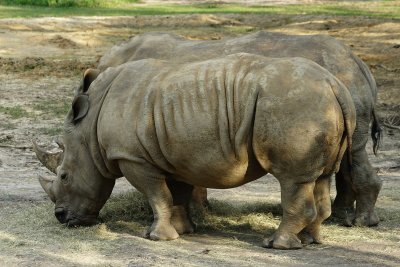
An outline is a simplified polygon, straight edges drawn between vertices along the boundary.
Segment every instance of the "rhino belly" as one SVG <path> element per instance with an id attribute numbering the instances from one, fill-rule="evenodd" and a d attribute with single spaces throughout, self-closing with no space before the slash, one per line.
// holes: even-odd
<path id="1" fill-rule="evenodd" d="M 195 155 L 191 157 L 183 159 L 182 163 L 178 168 L 177 172 L 173 176 L 174 179 L 190 184 L 203 187 L 220 189 L 237 187 L 257 179 L 266 174 L 259 164 L 255 161 L 245 159 L 241 160 L 234 159 L 228 160 L 222 157 L 215 157 L 205 160 L 203 154 L 199 160 Z"/>

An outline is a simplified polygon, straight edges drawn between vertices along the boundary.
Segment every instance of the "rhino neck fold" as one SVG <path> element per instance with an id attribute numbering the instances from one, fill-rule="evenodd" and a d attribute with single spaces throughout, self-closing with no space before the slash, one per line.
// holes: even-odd
<path id="1" fill-rule="evenodd" d="M 105 177 L 111 179 L 115 179 L 123 176 L 118 166 L 114 163 L 108 160 L 104 150 L 101 146 L 98 139 L 97 127 L 98 123 L 99 114 L 101 110 L 103 103 L 112 85 L 112 82 L 109 82 L 107 87 L 103 88 L 100 86 L 94 87 L 94 89 L 89 91 L 89 98 L 91 106 L 88 116 L 91 123 L 91 125 L 88 130 L 89 130 L 88 136 L 89 138 L 89 149 L 93 160 L 97 168 L 101 174 Z M 106 84 L 102 82 L 97 84 Z"/>

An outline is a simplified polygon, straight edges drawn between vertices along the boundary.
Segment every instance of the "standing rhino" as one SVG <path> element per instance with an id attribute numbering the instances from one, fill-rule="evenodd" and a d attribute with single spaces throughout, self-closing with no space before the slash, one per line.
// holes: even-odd
<path id="1" fill-rule="evenodd" d="M 369 125 L 372 120 L 371 134 L 374 145 L 374 152 L 376 153 L 380 137 L 380 128 L 375 112 L 375 105 L 377 93 L 376 84 L 367 66 L 344 45 L 332 37 L 320 35 L 308 36 L 293 36 L 262 31 L 236 38 L 213 41 L 190 41 L 171 33 L 146 33 L 135 37 L 126 43 L 115 46 L 101 58 L 98 69 L 88 71 L 83 82 L 76 92 L 78 94 L 86 90 L 99 73 L 109 67 L 117 66 L 126 62 L 149 58 L 155 58 L 168 60 L 172 62 L 190 62 L 213 58 L 218 56 L 242 52 L 274 57 L 302 57 L 312 60 L 328 70 L 342 82 L 350 91 L 357 112 L 357 123 L 355 132 L 353 136 L 353 145 L 352 157 L 355 164 L 351 174 L 345 163 L 336 175 L 337 195 L 333 206 L 334 214 L 343 219 L 343 223 L 349 226 L 353 224 L 370 226 L 378 224 L 379 219 L 374 210 L 375 203 L 381 187 L 381 181 L 371 167 L 365 147 L 368 140 Z M 53 172 L 56 168 L 55 162 L 62 163 L 59 154 L 50 155 L 53 160 L 48 161 L 48 153 L 35 146 L 38 157 Z M 206 190 L 199 187 L 195 187 L 197 201 L 202 202 L 206 200 Z M 356 211 L 353 209 L 356 200 Z"/>
<path id="2" fill-rule="evenodd" d="M 340 169 L 336 176 L 337 195 L 333 207 L 336 216 L 343 218 L 343 223 L 349 226 L 353 224 L 371 226 L 378 224 L 379 219 L 374 210 L 375 205 L 382 183 L 372 168 L 365 148 L 369 137 L 370 122 L 372 122 L 371 135 L 374 145 L 374 154 L 378 150 L 380 135 L 380 129 L 375 110 L 375 106 L 377 95 L 377 89 L 375 81 L 367 66 L 344 45 L 335 39 L 326 35 L 296 36 L 261 31 L 236 38 L 213 41 L 191 41 L 170 33 L 147 33 L 134 37 L 126 43 L 115 46 L 101 58 L 98 68 L 100 72 L 109 67 L 116 66 L 126 62 L 147 58 L 155 58 L 167 60 L 174 62 L 190 62 L 243 52 L 270 57 L 302 57 L 314 61 L 329 71 L 345 85 L 349 90 L 355 106 L 357 115 L 357 123 L 353 138 L 353 146 L 352 157 L 355 164 L 351 174 L 345 163 Z M 356 210 L 353 209 L 356 200 Z"/>
<path id="3" fill-rule="evenodd" d="M 65 120 L 63 137 L 65 148 L 62 162 L 55 180 L 41 178 L 40 182 L 55 204 L 55 215 L 60 222 L 69 225 L 87 225 L 95 222 L 99 212 L 111 193 L 116 178 L 125 176 L 129 182 L 146 196 L 154 213 L 154 221 L 148 232 L 148 237 L 153 240 L 173 240 L 181 234 L 194 231 L 187 209 L 193 185 L 211 188 L 231 188 L 250 182 L 270 172 L 280 181 L 283 211 L 282 221 L 274 235 L 264 241 L 264 246 L 284 249 L 299 248 L 305 243 L 320 243 L 319 229 L 322 221 L 330 215 L 330 175 L 337 171 L 345 151 L 351 151 L 352 135 L 355 128 L 355 109 L 347 88 L 336 78 L 316 63 L 300 58 L 271 59 L 249 54 L 237 54 L 221 58 L 196 63 L 178 64 L 152 59 L 129 62 L 102 72 L 88 89 L 75 96 L 70 110 Z"/>

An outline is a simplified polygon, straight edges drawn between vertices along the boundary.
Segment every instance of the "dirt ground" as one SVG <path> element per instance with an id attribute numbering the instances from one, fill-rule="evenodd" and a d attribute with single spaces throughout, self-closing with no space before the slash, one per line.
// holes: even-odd
<path id="1" fill-rule="evenodd" d="M 383 121 L 400 117 L 400 20 L 319 16 L 257 15 L 181 15 L 177 16 L 47 18 L 29 19 L 0 19 L 0 266 L 230 266 L 289 266 L 310 265 L 377 266 L 400 266 L 400 130 L 384 127 L 384 137 L 379 155 L 375 158 L 369 145 L 370 158 L 384 184 L 377 203 L 377 209 L 382 220 L 379 226 L 372 228 L 346 228 L 329 222 L 323 227 L 324 245 L 311 245 L 299 251 L 275 251 L 261 248 L 262 233 L 271 233 L 277 224 L 260 230 L 232 231 L 232 227 L 211 232 L 203 231 L 197 234 L 185 236 L 173 242 L 154 242 L 140 238 L 135 232 L 103 230 L 104 224 L 88 230 L 68 229 L 58 225 L 53 216 L 51 203 L 37 181 L 37 174 L 47 172 L 36 159 L 31 147 L 31 140 L 36 139 L 43 144 L 49 143 L 60 131 L 65 113 L 84 69 L 96 65 L 99 57 L 113 45 L 139 33 L 150 31 L 165 31 L 174 32 L 191 39 L 217 39 L 239 35 L 258 30 L 265 30 L 293 34 L 328 34 L 341 40 L 352 48 L 370 67 L 376 79 L 379 90 L 378 111 Z M 277 205 L 280 197 L 279 186 L 273 177 L 268 176 L 245 186 L 229 190 L 211 190 L 210 197 L 228 203 L 254 203 L 263 201 Z M 92 231 L 96 234 L 89 240 L 79 240 L 68 244 L 72 231 Z M 122 192 L 134 189 L 121 178 L 112 195 L 117 196 Z M 56 145 L 52 143 L 50 148 L 56 149 Z"/>

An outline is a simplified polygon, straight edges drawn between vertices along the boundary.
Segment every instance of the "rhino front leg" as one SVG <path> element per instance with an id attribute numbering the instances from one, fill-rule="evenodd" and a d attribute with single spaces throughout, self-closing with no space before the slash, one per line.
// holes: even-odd
<path id="1" fill-rule="evenodd" d="M 167 185 L 165 175 L 160 171 L 151 166 L 150 164 L 144 163 L 139 164 L 127 161 L 123 161 L 119 163 L 122 172 L 129 182 L 145 195 L 153 211 L 154 220 L 146 235 L 152 240 L 172 240 L 178 238 L 179 235 L 171 223 L 172 212 L 173 208 L 173 200 L 172 195 Z"/>
<path id="2" fill-rule="evenodd" d="M 308 225 L 315 220 L 317 213 L 314 200 L 314 192 L 315 182 L 296 183 L 286 180 L 283 182 L 280 181 L 281 185 L 281 195 L 283 211 L 283 218 L 277 230 L 272 237 L 264 239 L 263 244 L 264 247 L 282 249 L 298 249 L 303 247 L 301 241 L 297 236 L 301 230 L 302 230 Z"/>
<path id="3" fill-rule="evenodd" d="M 313 221 L 300 232 L 298 236 L 303 244 L 310 244 L 314 243 L 318 244 L 322 243 L 320 236 L 320 229 L 322 222 L 330 216 L 331 212 L 330 186 L 331 183 L 331 176 L 322 176 L 318 178 L 315 184 L 314 193 L 314 199 L 316 207 L 317 213 L 317 218 Z"/>
<path id="4" fill-rule="evenodd" d="M 353 158 L 351 173 L 348 164 L 346 155 L 343 159 L 338 173 L 336 177 L 336 181 L 337 195 L 333 205 L 334 216 L 342 219 L 344 224 L 347 226 L 354 224 L 358 226 L 373 226 L 379 224 L 379 218 L 375 211 L 375 204 L 383 182 L 378 177 L 370 164 L 366 150 L 364 148 L 352 153 Z M 354 211 L 354 201 L 356 201 L 356 208 Z"/>
<path id="5" fill-rule="evenodd" d="M 172 194 L 173 200 L 173 208 L 172 212 L 171 223 L 179 234 L 192 233 L 195 231 L 196 226 L 193 222 L 190 217 L 189 204 L 192 196 L 193 186 L 186 183 L 177 181 L 172 179 L 167 179 L 167 183 L 168 187 Z"/>
<path id="6" fill-rule="evenodd" d="M 332 207 L 333 212 L 333 216 L 338 219 L 346 226 L 352 226 L 353 222 L 355 218 L 355 212 L 354 203 L 356 199 L 356 194 L 353 188 L 352 179 L 348 164 L 348 160 L 347 153 L 346 151 L 341 162 L 340 169 L 336 176 L 336 186 L 337 194 Z"/>
<path id="7" fill-rule="evenodd" d="M 379 218 L 375 211 L 375 204 L 379 193 L 382 186 L 382 182 L 373 169 L 368 159 L 367 153 L 364 149 L 354 154 L 353 159 L 353 169 L 354 175 L 353 182 L 356 193 L 356 209 L 355 218 L 353 223 L 358 226 L 376 226 L 379 222 Z"/>

